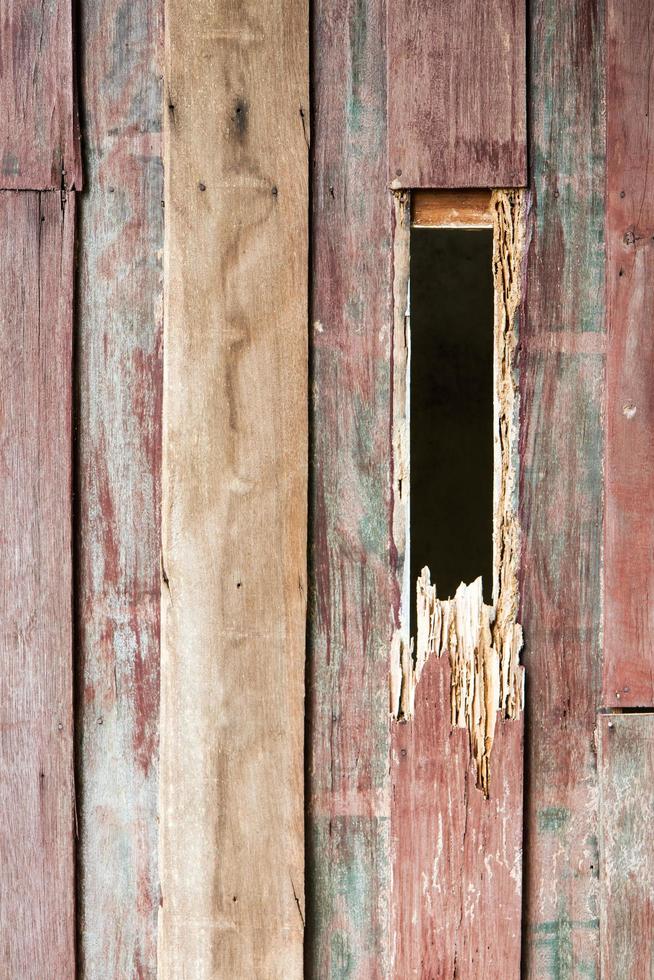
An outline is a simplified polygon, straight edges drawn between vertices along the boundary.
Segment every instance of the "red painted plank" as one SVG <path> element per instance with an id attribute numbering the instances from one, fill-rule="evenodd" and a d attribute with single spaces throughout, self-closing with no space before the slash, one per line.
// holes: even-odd
<path id="1" fill-rule="evenodd" d="M 161 463 L 163 172 L 161 156 L 162 87 L 160 79 L 163 3 L 135 0 L 127 7 L 119 0 L 90 0 L 81 4 L 82 90 L 88 186 L 80 207 L 77 348 L 78 379 L 78 629 L 79 897 L 79 952 L 84 976 L 108 978 L 157 976 L 158 848 L 160 475 Z"/>
<path id="2" fill-rule="evenodd" d="M 466 731 L 450 728 L 450 659 L 432 657 L 426 665 L 416 691 L 416 714 L 410 722 L 394 726 L 392 751 L 393 781 L 392 810 L 393 886 L 392 937 L 394 962 L 393 977 L 488 977 L 519 980 L 520 972 L 522 865 L 522 720 L 498 723 L 493 749 L 490 800 L 486 800 L 478 789 Z"/>
<path id="3" fill-rule="evenodd" d="M 388 0 L 388 162 L 390 179 L 396 187 L 522 187 L 526 181 L 525 0 L 497 0 L 493 3 L 480 3 L 475 0 L 449 0 L 431 4 L 420 0 Z"/>
<path id="4" fill-rule="evenodd" d="M 72 29 L 72 0 L 38 3 L 33 0 L 3 0 L 0 16 L 0 113 L 3 121 L 0 136 L 0 189 L 81 189 L 81 164 L 74 89 Z"/>
<path id="5" fill-rule="evenodd" d="M 598 720 L 599 742 L 598 746 L 601 800 L 600 821 L 601 901 L 600 908 L 603 980 L 621 980 L 651 977 L 654 960 L 654 857 L 652 849 L 652 814 L 654 810 L 654 714 L 601 715 Z"/>
<path id="6" fill-rule="evenodd" d="M 654 77 L 651 72 L 650 34 L 654 26 L 654 3 L 638 0 L 609 0 L 607 8 L 607 307 L 608 331 L 606 416 L 606 512 L 604 574 L 605 596 L 604 634 L 605 640 L 603 702 L 611 706 L 654 706 L 654 560 L 654 360 L 654 290 L 654 171 L 649 162 L 654 148 L 654 135 L 651 131 L 650 107 L 654 99 Z"/>
<path id="7" fill-rule="evenodd" d="M 389 897 L 390 879 L 388 675 L 392 604 L 390 507 L 391 333 L 391 202 L 386 185 L 384 5 L 380 0 L 364 0 L 354 5 L 317 0 L 313 7 L 313 63 L 315 100 L 312 122 L 312 369 L 311 399 L 312 447 L 308 696 L 307 972 L 316 977 L 346 976 L 368 980 L 389 976 Z"/>
<path id="8" fill-rule="evenodd" d="M 0 193 L 0 379 L 3 406 L 0 415 L 0 761 L 0 848 L 0 931 L 3 976 L 37 980 L 45 977 L 72 978 L 75 972 L 73 835 L 74 817 L 72 685 L 71 446 L 71 369 L 74 217 L 73 195 L 63 210 L 59 193 Z"/>
<path id="9" fill-rule="evenodd" d="M 521 620 L 525 632 L 526 704 L 525 711 L 524 972 L 529 977 L 597 976 L 599 971 L 597 822 L 598 790 L 594 734 L 601 676 L 602 427 L 604 279 L 603 228 L 604 219 L 603 18 L 597 0 L 537 0 L 531 7 L 530 161 L 534 203 L 531 247 L 528 256 L 526 307 L 520 334 L 521 449 L 520 454 L 520 508 L 523 537 L 521 572 Z"/>

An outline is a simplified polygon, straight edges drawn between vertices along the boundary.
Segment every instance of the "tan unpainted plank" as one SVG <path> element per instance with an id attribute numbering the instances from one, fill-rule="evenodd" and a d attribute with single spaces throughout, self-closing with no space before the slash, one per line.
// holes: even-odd
<path id="1" fill-rule="evenodd" d="M 161 881 L 159 968 L 161 977 L 302 977 L 304 920 L 303 761 L 307 498 L 308 9 L 305 1 L 188 4 L 169 0 L 166 5 L 166 196 L 161 731 Z"/>
<path id="2" fill-rule="evenodd" d="M 157 965 L 156 942 L 159 901 L 158 860 L 158 793 L 161 407 L 162 375 L 163 210 L 162 113 L 163 0 L 131 0 L 128 15 L 123 0 L 84 0 L 79 4 L 87 187 L 80 203 L 78 244 L 77 329 L 78 418 L 77 627 L 77 699 L 79 860 L 78 871 L 79 968 L 83 976 L 114 980 L 155 978 Z"/>
<path id="3" fill-rule="evenodd" d="M 431 4 L 418 0 L 388 0 L 388 169 L 393 186 L 406 188 L 497 187 L 523 186 L 526 181 L 526 159 L 525 0 L 497 0 L 493 3 L 481 3 L 476 0 L 445 0 Z"/>
<path id="4" fill-rule="evenodd" d="M 73 31 L 72 0 L 52 0 L 40 3 L 33 0 L 3 0 L 0 17 L 0 111 L 2 122 L 0 133 L 0 189 L 53 189 L 81 187 L 81 163 L 74 88 L 72 35 Z"/>
<path id="5" fill-rule="evenodd" d="M 411 224 L 416 227 L 493 227 L 493 215 L 491 207 L 491 191 L 486 189 L 466 189 L 450 191 L 418 190 L 411 195 Z"/>
<path id="6" fill-rule="evenodd" d="M 654 544 L 654 340 L 652 321 L 654 317 L 654 173 L 650 163 L 654 142 L 649 109 L 654 98 L 654 77 L 651 70 L 650 34 L 654 26 L 654 4 L 649 0 L 609 0 L 607 7 L 607 185 L 606 214 L 608 339 L 606 393 L 606 504 L 604 582 L 605 594 L 603 684 L 604 705 L 654 707 L 654 565 L 652 558 Z"/>
<path id="7" fill-rule="evenodd" d="M 654 816 L 654 714 L 628 714 L 601 715 L 598 720 L 599 743 L 601 900 L 600 904 L 601 974 L 603 980 L 645 979 L 654 976 L 654 854 L 652 850 L 652 820 Z"/>
<path id="8" fill-rule="evenodd" d="M 74 212 L 73 195 L 63 210 L 60 194 L 0 192 L 0 388 L 3 397 L 0 418 L 0 582 L 0 856 L 0 929 L 2 977 L 27 979 L 73 978 L 75 969 L 73 838 L 74 824 L 72 682 L 71 449 L 71 375 Z"/>

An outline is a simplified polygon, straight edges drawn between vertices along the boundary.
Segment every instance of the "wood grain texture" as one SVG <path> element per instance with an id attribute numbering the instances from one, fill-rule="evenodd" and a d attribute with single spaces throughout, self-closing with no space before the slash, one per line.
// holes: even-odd
<path id="1" fill-rule="evenodd" d="M 78 425 L 78 475 L 77 666 L 79 955 L 83 976 L 112 979 L 156 977 L 156 939 L 159 890 L 157 863 L 159 677 L 162 264 L 163 236 L 163 171 L 161 155 L 162 99 L 163 3 L 136 0 L 127 7 L 119 0 L 86 0 L 81 4 L 82 72 L 81 84 L 88 187 L 80 205 L 77 321 Z"/>
<path id="2" fill-rule="evenodd" d="M 491 207 L 491 191 L 483 189 L 465 190 L 443 191 L 420 190 L 411 194 L 411 221 L 415 227 L 493 227 L 493 213 Z"/>
<path id="3" fill-rule="evenodd" d="M 649 111 L 654 95 L 654 77 L 651 70 L 650 34 L 654 28 L 654 5 L 650 2 L 607 0 L 607 287 L 606 512 L 604 577 L 605 599 L 604 635 L 605 639 L 603 699 L 606 706 L 654 706 L 654 561 L 654 377 L 654 293 L 651 286 L 654 269 L 654 174 L 650 165 L 654 142 Z"/>
<path id="4" fill-rule="evenodd" d="M 451 0 L 427 4 L 420 0 L 388 0 L 388 173 L 394 187 L 512 187 L 526 184 L 525 0 L 497 0 L 493 4 L 466 0 Z"/>
<path id="5" fill-rule="evenodd" d="M 304 849 L 303 760 L 307 503 L 308 9 L 305 0 L 272 3 L 201 0 L 190 8 L 181 0 L 166 0 L 166 191 L 161 740 L 161 881 L 159 972 L 162 979 L 182 977 L 300 978 L 303 970 Z"/>
<path id="6" fill-rule="evenodd" d="M 73 74 L 72 0 L 49 0 L 39 3 L 29 0 L 3 0 L 0 16 L 0 110 L 2 118 L 0 137 L 0 189 L 81 189 L 81 166 Z"/>
<path id="7" fill-rule="evenodd" d="M 622 980 L 626 978 L 651 978 L 654 974 L 654 861 L 651 830 L 654 811 L 654 715 L 639 713 L 631 715 L 600 715 L 598 719 L 598 757 L 601 798 L 600 823 L 601 895 L 600 915 L 602 943 L 602 980 Z"/>
<path id="8" fill-rule="evenodd" d="M 72 676 L 71 453 L 72 329 L 74 196 L 62 210 L 60 193 L 1 193 L 0 219 L 4 232 L 0 237 L 0 383 L 2 394 L 0 421 L 0 521 L 2 546 L 0 550 L 0 814 L 0 855 L 0 929 L 3 976 L 39 980 L 45 977 L 74 978 L 75 968 L 73 831 L 74 827 Z"/>
<path id="9" fill-rule="evenodd" d="M 448 658 L 429 659 L 416 690 L 416 714 L 409 723 L 394 725 L 392 752 L 393 790 L 392 800 L 393 898 L 392 930 L 394 963 L 393 976 L 402 978 L 489 977 L 516 980 L 520 977 L 522 865 L 522 805 L 523 719 L 498 723 L 493 750 L 493 774 L 488 801 L 478 789 L 466 731 L 450 727 L 450 667 Z"/>
<path id="10" fill-rule="evenodd" d="M 312 18 L 313 115 L 312 120 L 312 329 L 311 570 L 308 681 L 308 761 L 307 974 L 314 977 L 371 979 L 390 976 L 389 933 L 390 848 L 388 678 L 393 603 L 398 601 L 391 580 L 391 446 L 392 202 L 386 186 L 384 4 L 378 0 L 349 4 L 315 0 Z"/>
<path id="11" fill-rule="evenodd" d="M 567 4 L 538 0 L 531 7 L 530 161 L 534 203 L 520 359 L 521 398 L 520 507 L 523 542 L 521 574 L 521 619 L 525 634 L 526 701 L 525 874 L 523 975 L 530 977 L 564 978 L 599 975 L 598 892 L 598 792 L 594 733 L 601 679 L 601 584 L 604 339 L 604 157 L 603 84 L 604 24 L 602 0 L 576 0 Z"/>

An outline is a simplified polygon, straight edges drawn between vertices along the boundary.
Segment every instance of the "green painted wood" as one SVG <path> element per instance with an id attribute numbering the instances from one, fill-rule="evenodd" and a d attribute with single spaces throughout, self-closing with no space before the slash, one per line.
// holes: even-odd
<path id="1" fill-rule="evenodd" d="M 355 4 L 318 0 L 313 5 L 312 209 L 311 400 L 310 593 L 309 597 L 307 847 L 307 973 L 320 978 L 372 978 L 389 976 L 389 896 L 390 876 L 388 671 L 393 602 L 390 514 L 391 332 L 391 199 L 386 186 L 385 14 L 382 0 L 360 0 Z"/>
<path id="2" fill-rule="evenodd" d="M 600 687 L 602 494 L 604 342 L 604 41 L 602 0 L 575 0 L 566 4 L 536 0 L 530 5 L 530 178 L 534 195 L 524 323 L 520 356 L 521 402 L 520 505 L 523 540 L 521 587 L 527 693 L 524 846 L 525 857 L 523 974 L 528 977 L 568 978 L 597 976 L 599 967 L 597 818 L 598 814 L 597 770 L 593 739 Z"/>
<path id="3" fill-rule="evenodd" d="M 157 970 L 158 862 L 159 621 L 162 334 L 163 165 L 161 161 L 163 1 L 84 0 L 80 3 L 81 85 L 87 189 L 80 206 L 76 340 L 78 384 L 77 513 L 77 612 L 78 903 L 79 961 L 83 977 L 154 979 Z"/>
<path id="4" fill-rule="evenodd" d="M 652 847 L 652 822 L 654 818 L 654 714 L 602 714 L 598 719 L 599 744 L 598 749 L 601 799 L 600 820 L 601 896 L 600 912 L 602 980 L 647 980 L 654 977 L 654 853 Z"/>

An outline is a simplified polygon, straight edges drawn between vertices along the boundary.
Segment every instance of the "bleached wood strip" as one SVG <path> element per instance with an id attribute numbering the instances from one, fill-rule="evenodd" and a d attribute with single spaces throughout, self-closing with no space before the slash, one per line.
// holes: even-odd
<path id="1" fill-rule="evenodd" d="M 303 753 L 306 563 L 307 426 L 307 226 L 308 14 L 306 0 L 238 4 L 168 0 L 166 7 L 166 176 L 161 733 L 161 847 L 160 976 L 300 978 L 303 970 Z"/>

